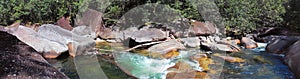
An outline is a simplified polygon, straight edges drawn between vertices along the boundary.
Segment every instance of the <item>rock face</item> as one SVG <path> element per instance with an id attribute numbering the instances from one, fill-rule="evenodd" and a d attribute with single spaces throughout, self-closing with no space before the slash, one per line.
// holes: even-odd
<path id="1" fill-rule="evenodd" d="M 256 48 L 257 47 L 257 43 L 253 40 L 249 38 L 245 37 L 242 37 L 241 42 L 245 48 L 250 49 Z"/>
<path id="2" fill-rule="evenodd" d="M 190 30 L 193 36 L 194 35 L 198 36 L 205 35 L 211 35 L 216 33 L 216 28 L 214 24 L 209 22 L 204 22 L 206 23 L 202 22 L 195 21 L 191 23 L 192 27 Z"/>
<path id="3" fill-rule="evenodd" d="M 88 38 L 79 36 L 70 32 L 70 31 L 61 28 L 61 27 L 54 25 L 48 24 L 46 24 L 39 27 L 39 31 L 37 32 L 34 31 L 34 30 L 27 27 L 21 26 L 13 28 L 8 29 L 12 31 L 8 32 L 15 36 L 20 40 L 26 44 L 30 46 L 39 52 L 43 52 L 45 57 L 51 58 L 55 58 L 61 54 L 63 52 L 67 51 L 68 49 L 67 44 L 70 43 L 76 43 L 74 47 L 85 47 L 90 48 L 94 46 L 95 46 L 95 41 L 94 43 L 93 39 Z M 81 53 L 83 53 L 83 51 L 81 50 L 77 50 Z M 11 30 L 11 29 L 15 29 L 16 30 Z"/>
<path id="4" fill-rule="evenodd" d="M 65 17 L 61 17 L 57 22 L 58 26 L 59 26 L 67 30 L 71 31 L 73 28 L 70 24 L 70 23 L 69 19 Z"/>
<path id="5" fill-rule="evenodd" d="M 62 73 L 49 64 L 39 53 L 34 50 L 34 49 L 18 40 L 16 37 L 7 33 L 3 32 L 0 31 L 0 45 L 1 49 L 0 50 L 0 63 L 3 63 L 1 64 L 0 65 L 0 78 L 3 79 L 67 79 L 69 78 Z"/>

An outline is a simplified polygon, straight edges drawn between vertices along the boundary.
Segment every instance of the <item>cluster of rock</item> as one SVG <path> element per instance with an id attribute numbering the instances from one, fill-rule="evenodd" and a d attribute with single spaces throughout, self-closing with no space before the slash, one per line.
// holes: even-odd
<path id="1" fill-rule="evenodd" d="M 299 47 L 300 45 L 300 36 L 281 36 L 283 37 L 278 37 L 272 41 L 267 45 L 266 50 L 268 53 L 281 54 L 285 55 L 284 60 L 284 61 L 290 68 L 292 72 L 294 72 L 298 79 L 299 77 L 300 79 L 300 67 L 299 69 L 300 65 L 300 61 L 299 60 L 300 54 L 299 50 L 300 51 Z"/>
<path id="2" fill-rule="evenodd" d="M 1 49 L 0 50 L 1 54 L 0 52 L 0 73 L 1 71 L 0 78 L 3 79 L 68 79 L 68 77 L 64 74 L 62 73 L 50 64 L 44 59 L 42 55 L 39 54 L 39 52 L 35 51 L 32 47 L 27 45 L 19 40 L 14 36 L 8 33 L 1 31 L 0 32 L 0 45 Z"/>
<path id="3" fill-rule="evenodd" d="M 94 49 L 96 45 L 95 38 L 100 38 L 104 41 L 108 42 L 127 43 L 129 48 L 133 48 L 125 51 L 129 51 L 143 47 L 146 47 L 148 52 L 157 53 L 161 55 L 165 58 L 171 58 L 177 56 L 176 52 L 181 49 L 192 48 L 198 48 L 203 49 L 209 51 L 214 50 L 218 50 L 226 52 L 239 52 L 241 49 L 239 45 L 240 44 L 249 49 L 257 47 L 256 42 L 251 39 L 244 37 L 241 40 L 237 39 L 233 39 L 221 38 L 218 34 L 218 29 L 213 23 L 207 22 L 192 21 L 191 23 L 187 22 L 178 22 L 172 24 L 175 25 L 181 25 L 177 23 L 186 23 L 185 26 L 179 26 L 185 28 L 177 28 L 174 26 L 162 24 L 148 24 L 143 26 L 137 27 L 131 27 L 124 29 L 112 28 L 104 27 L 102 19 L 103 14 L 91 9 L 89 9 L 81 15 L 83 16 L 76 20 L 77 27 L 72 28 L 69 21 L 65 16 L 58 20 L 57 25 L 49 24 L 44 24 L 40 26 L 35 25 L 27 26 L 23 26 L 16 23 L 8 27 L 0 27 L 0 30 L 16 36 L 18 39 L 34 49 L 36 51 L 42 54 L 46 58 L 56 58 L 62 53 L 68 51 L 71 56 L 98 53 Z M 234 62 L 237 61 L 233 58 L 222 56 L 218 57 Z M 202 75 L 198 71 L 197 74 Z"/>
<path id="4" fill-rule="evenodd" d="M 299 47 L 300 45 L 300 34 L 291 31 L 283 28 L 263 28 L 265 29 L 260 29 L 257 34 L 253 35 L 255 40 L 268 43 L 268 44 L 266 47 L 266 52 L 274 54 L 279 54 L 284 55 L 284 61 L 290 68 L 292 72 L 294 72 L 296 77 L 299 78 L 300 78 L 300 63 L 299 59 L 300 55 L 300 51 Z"/>

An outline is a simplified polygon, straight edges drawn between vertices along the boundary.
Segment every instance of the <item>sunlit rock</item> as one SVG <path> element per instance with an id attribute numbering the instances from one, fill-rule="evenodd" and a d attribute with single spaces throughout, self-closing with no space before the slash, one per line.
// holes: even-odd
<path id="1" fill-rule="evenodd" d="M 200 46 L 200 42 L 201 40 L 197 37 L 193 37 L 189 38 L 181 38 L 180 41 L 184 43 L 182 44 L 188 47 L 199 47 Z"/>
<path id="2" fill-rule="evenodd" d="M 141 30 L 133 32 L 132 36 L 130 36 L 131 38 L 137 42 L 148 42 L 162 40 L 167 38 L 168 36 L 169 35 L 165 32 L 159 29 L 152 28 L 145 30 Z"/>
<path id="3" fill-rule="evenodd" d="M 245 37 L 244 36 L 241 40 L 241 42 L 245 48 L 250 49 L 256 48 L 257 47 L 257 43 L 253 40 L 249 38 Z"/>
<path id="4" fill-rule="evenodd" d="M 203 49 L 208 50 L 219 50 L 229 52 L 236 52 L 240 51 L 240 49 L 230 45 L 222 44 L 215 43 L 211 42 L 212 43 L 208 43 L 202 42 L 204 43 L 201 43 Z"/>
<path id="5" fill-rule="evenodd" d="M 95 32 L 93 32 L 91 27 L 85 26 L 78 26 L 74 28 L 73 29 L 71 32 L 80 36 L 91 38 L 97 38 L 94 36 L 96 36 Z"/>
<path id="6" fill-rule="evenodd" d="M 0 53 L 0 67 L 1 65 L 0 72 L 1 70 L 0 78 L 3 79 L 50 79 L 68 79 L 68 77 L 54 67 L 45 60 L 39 53 L 40 52 L 35 51 L 32 47 L 25 44 L 19 40 L 14 36 L 10 34 L 4 32 L 0 32 L 0 48 L 1 46 Z"/>
<path id="7" fill-rule="evenodd" d="M 158 53 L 165 54 L 173 50 L 181 49 L 185 49 L 184 45 L 179 42 L 176 40 L 170 40 L 165 42 L 152 46 L 149 48 L 148 49 L 149 52 L 154 52 Z"/>
<path id="8" fill-rule="evenodd" d="M 40 26 L 38 32 L 37 32 L 30 28 L 23 26 L 12 28 L 9 29 L 11 34 L 15 35 L 17 38 L 26 44 L 34 48 L 36 51 L 44 53 L 44 57 L 51 58 L 55 58 L 61 54 L 63 52 L 64 52 L 68 50 L 67 44 L 70 43 L 76 43 L 74 47 L 76 47 L 76 52 L 78 52 L 82 53 L 93 47 L 95 44 L 94 40 L 89 38 L 79 36 L 67 30 L 55 25 L 50 24 L 47 24 Z M 15 29 L 13 30 L 10 29 Z"/>

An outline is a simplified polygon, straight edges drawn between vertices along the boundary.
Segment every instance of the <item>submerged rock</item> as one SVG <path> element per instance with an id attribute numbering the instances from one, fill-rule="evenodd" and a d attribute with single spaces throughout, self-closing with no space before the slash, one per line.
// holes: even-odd
<path id="1" fill-rule="evenodd" d="M 219 54 L 214 54 L 212 55 L 220 58 L 223 59 L 228 62 L 233 62 L 231 63 L 236 62 L 245 62 L 245 60 L 237 57 L 226 56 L 222 56 Z"/>
<path id="2" fill-rule="evenodd" d="M 1 49 L 0 50 L 0 68 L 0 78 L 3 79 L 68 79 L 68 77 L 49 64 L 40 54 L 31 47 L 25 44 L 19 40 L 14 36 L 4 32 L 0 32 L 0 45 Z"/>

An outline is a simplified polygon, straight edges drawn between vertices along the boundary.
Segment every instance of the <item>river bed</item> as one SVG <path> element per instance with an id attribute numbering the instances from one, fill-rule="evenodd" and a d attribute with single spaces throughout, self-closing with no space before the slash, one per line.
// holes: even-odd
<path id="1" fill-rule="evenodd" d="M 261 48 L 253 49 L 254 50 L 244 49 L 237 53 L 230 53 L 226 54 L 222 53 L 220 54 L 241 58 L 245 60 L 245 62 L 239 63 L 233 63 L 221 61 L 217 58 L 211 57 L 211 59 L 220 62 L 215 65 L 210 65 L 212 70 L 220 73 L 212 73 L 216 75 L 214 76 L 210 75 L 210 78 L 231 79 L 241 78 L 244 79 L 295 79 L 294 75 L 289 69 L 282 61 L 283 56 L 277 55 L 269 54 L 263 51 L 264 48 L 260 47 Z M 183 50 L 179 51 L 180 55 L 178 57 L 170 59 L 155 59 L 142 55 L 136 53 L 128 52 L 115 52 L 114 57 L 115 55 L 115 61 L 121 65 L 129 70 L 135 76 L 139 78 L 150 79 L 148 78 L 155 79 L 162 79 L 166 78 L 167 68 L 175 65 L 175 63 L 182 61 L 190 63 L 190 65 L 196 65 L 200 63 L 195 63 L 189 60 L 188 57 L 195 54 L 203 51 L 196 48 L 194 49 Z M 93 75 L 93 74 L 97 75 L 97 73 L 104 74 L 97 70 L 103 70 L 105 76 L 96 76 L 99 77 L 111 79 L 129 79 L 134 78 L 124 72 L 117 66 L 113 64 L 111 60 L 102 56 L 98 55 L 90 55 L 88 56 L 78 56 L 83 59 L 77 60 L 72 57 L 61 57 L 57 59 L 48 59 L 49 63 L 53 65 L 72 79 L 86 78 L 81 75 Z M 84 64 L 86 68 L 76 68 L 76 64 L 74 64 L 74 60 Z M 192 68 L 201 71 L 201 68 L 195 66 Z M 83 70 L 90 71 L 86 73 L 82 73 L 78 74 L 77 72 L 85 71 Z M 102 67 L 100 68 L 95 65 L 96 61 Z M 85 58 L 95 58 L 93 59 L 84 59 Z"/>

